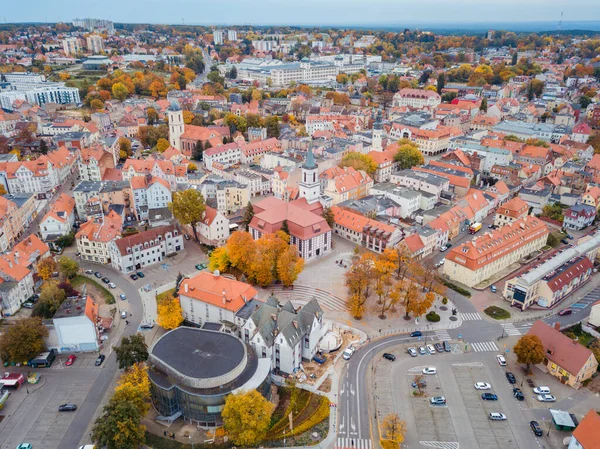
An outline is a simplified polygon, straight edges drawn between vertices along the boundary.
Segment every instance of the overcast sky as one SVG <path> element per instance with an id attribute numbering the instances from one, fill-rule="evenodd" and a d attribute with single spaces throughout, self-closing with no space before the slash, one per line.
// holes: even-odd
<path id="1" fill-rule="evenodd" d="M 140 23 L 205 24 L 282 24 L 314 24 L 389 25 L 451 23 L 474 23 L 536 21 L 558 21 L 563 10 L 565 21 L 600 20 L 600 0 L 294 0 L 83 0 L 2 0 L 3 6 L 0 10 L 0 19 L 4 22 L 62 21 L 68 22 L 77 17 L 105 18 L 117 22 Z"/>

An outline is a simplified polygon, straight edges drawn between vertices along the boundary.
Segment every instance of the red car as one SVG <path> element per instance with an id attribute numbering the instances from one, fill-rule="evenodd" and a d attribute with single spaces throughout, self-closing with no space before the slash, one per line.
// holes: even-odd
<path id="1" fill-rule="evenodd" d="M 76 360 L 76 356 L 74 355 L 70 355 L 67 360 L 65 364 L 68 366 L 71 366 L 74 362 Z"/>
<path id="2" fill-rule="evenodd" d="M 570 309 L 562 309 L 558 314 L 559 316 L 563 316 L 570 315 L 574 312 Z"/>

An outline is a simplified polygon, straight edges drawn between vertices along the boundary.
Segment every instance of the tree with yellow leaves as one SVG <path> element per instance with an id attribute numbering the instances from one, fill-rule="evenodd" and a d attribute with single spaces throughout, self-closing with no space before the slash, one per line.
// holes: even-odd
<path id="1" fill-rule="evenodd" d="M 276 278 L 277 272 L 276 267 L 279 256 L 286 250 L 286 242 L 278 236 L 271 234 L 265 234 L 255 242 L 256 254 L 251 264 L 251 268 L 248 274 L 251 279 L 261 286 L 266 286 L 273 282 Z"/>
<path id="2" fill-rule="evenodd" d="M 161 153 L 162 153 L 167 149 L 168 149 L 170 145 L 168 140 L 164 138 L 159 138 L 156 145 L 156 150 Z"/>
<path id="3" fill-rule="evenodd" d="M 142 416 L 146 414 L 149 409 L 150 389 L 150 382 L 147 371 L 148 369 L 146 365 L 142 363 L 136 363 L 122 373 L 114 392 L 112 399 L 116 401 L 126 401 L 134 404 Z"/>
<path id="4" fill-rule="evenodd" d="M 185 110 L 182 112 L 184 124 L 191 124 L 195 117 L 194 113 L 190 111 L 186 110 Z"/>
<path id="5" fill-rule="evenodd" d="M 216 269 L 220 272 L 225 272 L 229 268 L 231 264 L 229 254 L 227 247 L 219 247 L 212 251 L 209 257 L 209 261 L 208 266 L 209 270 L 214 272 Z"/>
<path id="6" fill-rule="evenodd" d="M 406 281 L 404 296 L 405 317 L 408 318 L 412 313 L 416 318 L 426 314 L 433 304 L 435 300 L 435 294 L 432 292 L 428 292 L 424 295 L 422 294 L 418 285 L 410 281 Z"/>
<path id="7" fill-rule="evenodd" d="M 252 263 L 255 258 L 255 244 L 254 240 L 249 232 L 241 231 L 237 231 L 232 233 L 227 242 L 226 246 L 231 266 L 237 268 L 243 272 L 248 272 Z"/>
<path id="8" fill-rule="evenodd" d="M 374 257 L 372 253 L 367 252 L 363 252 L 354 256 L 352 264 L 350 268 L 345 274 L 345 282 L 348 292 L 347 304 L 352 316 L 356 319 L 362 319 L 366 302 L 368 300 L 370 289 L 373 284 L 374 276 Z"/>
<path id="9" fill-rule="evenodd" d="M 395 414 L 388 414 L 384 419 L 381 425 L 381 437 L 384 439 L 389 440 L 397 444 L 399 444 L 404 441 L 407 429 L 405 421 L 402 421 L 399 416 L 400 415 L 393 413 Z"/>
<path id="10" fill-rule="evenodd" d="M 280 256 L 277 262 L 277 272 L 279 280 L 287 287 L 292 285 L 302 271 L 304 266 L 304 260 L 298 256 L 298 249 L 293 245 L 289 245 L 285 251 Z"/>
<path id="11" fill-rule="evenodd" d="M 39 262 L 38 267 L 38 273 L 39 277 L 45 281 L 51 278 L 52 274 L 57 271 L 57 264 L 53 257 L 48 257 Z"/>
<path id="12" fill-rule="evenodd" d="M 166 330 L 174 329 L 180 326 L 183 321 L 183 316 L 181 306 L 179 299 L 172 296 L 167 296 L 159 301 L 157 305 L 157 313 L 158 311 L 157 323 Z"/>
<path id="13" fill-rule="evenodd" d="M 226 431 L 234 444 L 242 446 L 256 446 L 264 437 L 270 424 L 271 414 L 274 406 L 255 389 L 245 393 L 231 394 L 227 396 L 223 410 L 221 414 Z"/>
<path id="14" fill-rule="evenodd" d="M 378 255 L 375 259 L 373 268 L 374 280 L 374 288 L 378 298 L 378 304 L 384 304 L 380 317 L 385 317 L 385 304 L 389 298 L 389 294 L 393 286 L 392 275 L 395 267 L 393 262 L 390 258 L 386 257 L 389 254 L 393 254 L 393 251 L 390 253 Z"/>

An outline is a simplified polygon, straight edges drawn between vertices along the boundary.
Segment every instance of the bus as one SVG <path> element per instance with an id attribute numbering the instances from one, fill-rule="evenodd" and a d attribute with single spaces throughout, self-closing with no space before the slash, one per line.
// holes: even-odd
<path id="1" fill-rule="evenodd" d="M 33 358 L 28 362 L 28 365 L 34 368 L 43 367 L 50 367 L 56 358 L 56 349 L 52 349 L 49 351 L 44 352 Z"/>

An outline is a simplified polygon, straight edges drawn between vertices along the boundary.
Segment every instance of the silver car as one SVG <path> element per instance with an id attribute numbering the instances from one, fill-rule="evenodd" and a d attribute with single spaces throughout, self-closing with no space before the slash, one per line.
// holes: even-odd
<path id="1" fill-rule="evenodd" d="M 417 350 L 413 347 L 409 348 L 408 348 L 407 352 L 413 357 L 417 357 L 418 355 Z"/>

